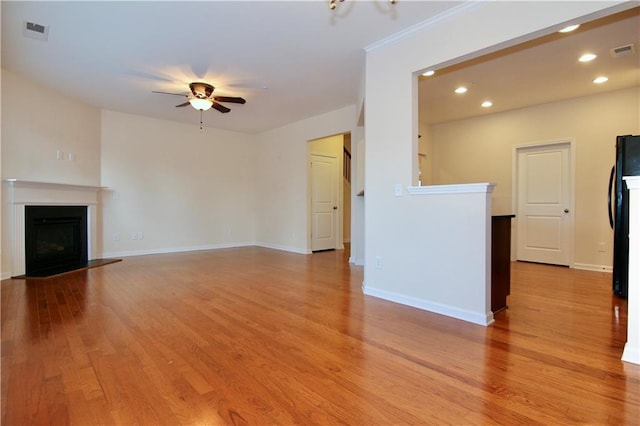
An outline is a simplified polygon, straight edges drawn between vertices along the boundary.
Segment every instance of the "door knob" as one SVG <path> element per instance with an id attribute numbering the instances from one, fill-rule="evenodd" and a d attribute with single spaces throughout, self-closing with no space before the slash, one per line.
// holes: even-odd
<path id="1" fill-rule="evenodd" d="M 337 210 L 337 206 L 333 206 L 333 210 Z"/>
<path id="2" fill-rule="evenodd" d="M 569 213 L 570 210 L 565 208 L 564 211 L 564 213 Z"/>

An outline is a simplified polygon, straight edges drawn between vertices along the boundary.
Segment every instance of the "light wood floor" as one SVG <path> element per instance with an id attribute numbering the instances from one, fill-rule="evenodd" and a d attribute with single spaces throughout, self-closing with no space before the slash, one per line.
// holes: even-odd
<path id="1" fill-rule="evenodd" d="M 46 280 L 6 280 L 1 283 L 2 370 L 1 381 L 2 425 L 191 424 L 319 424 L 385 425 L 396 424 L 608 424 L 639 424 L 640 366 L 620 362 L 626 335 L 626 304 L 610 294 L 610 274 L 515 262 L 509 309 L 498 314 L 495 325 L 486 328 L 362 295 L 362 268 L 348 265 L 344 252 L 327 252 L 306 256 L 259 248 L 234 249 L 127 258 L 119 263 Z"/>

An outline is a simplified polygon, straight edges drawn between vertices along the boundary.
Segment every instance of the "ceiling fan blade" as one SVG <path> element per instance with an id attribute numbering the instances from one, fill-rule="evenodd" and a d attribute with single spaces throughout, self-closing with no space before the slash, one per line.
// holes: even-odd
<path id="1" fill-rule="evenodd" d="M 246 100 L 240 97 L 236 97 L 218 96 L 214 96 L 213 100 L 220 102 L 225 102 L 241 104 L 245 104 Z"/>
<path id="2" fill-rule="evenodd" d="M 152 91 L 152 93 L 164 94 L 180 96 L 188 97 L 188 95 L 184 94 L 172 93 L 168 92 L 156 91 Z"/>
<path id="3" fill-rule="evenodd" d="M 226 113 L 230 112 L 230 109 L 216 102 L 212 101 L 212 108 L 214 108 L 220 112 L 222 113 Z"/>
<path id="4" fill-rule="evenodd" d="M 179 104 L 174 107 L 183 107 L 191 104 L 190 103 L 188 100 L 187 102 L 180 104 Z"/>

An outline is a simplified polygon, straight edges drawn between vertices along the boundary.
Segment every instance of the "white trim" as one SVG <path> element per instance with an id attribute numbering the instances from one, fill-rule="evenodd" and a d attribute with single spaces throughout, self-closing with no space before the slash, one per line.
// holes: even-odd
<path id="1" fill-rule="evenodd" d="M 628 189 L 631 190 L 635 190 L 640 189 L 640 176 L 624 176 L 623 179 L 626 183 Z"/>
<path id="2" fill-rule="evenodd" d="M 608 265 L 598 265 L 590 264 L 574 263 L 572 267 L 575 269 L 602 272 L 612 273 L 614 271 L 613 270 L 612 266 Z"/>
<path id="3" fill-rule="evenodd" d="M 65 188 L 73 190 L 92 190 L 107 189 L 107 187 L 96 186 L 88 185 L 82 185 L 62 183 L 46 182 L 24 180 L 15 178 L 9 178 L 4 180 L 6 182 L 16 187 L 31 188 L 44 188 L 53 190 L 58 189 Z"/>
<path id="4" fill-rule="evenodd" d="M 382 47 L 396 43 L 400 41 L 411 37 L 440 22 L 445 21 L 451 17 L 464 12 L 470 9 L 480 6 L 482 2 L 472 1 L 468 1 L 458 5 L 457 5 L 439 14 L 434 16 L 427 20 L 404 29 L 392 35 L 382 39 L 364 47 L 364 52 L 371 52 Z"/>
<path id="5" fill-rule="evenodd" d="M 358 266 L 364 266 L 364 259 L 360 259 L 352 257 L 349 258 L 349 263 Z"/>
<path id="6" fill-rule="evenodd" d="M 312 253 L 312 251 L 307 249 L 301 249 L 296 247 L 286 246 L 268 243 L 257 242 L 253 245 L 260 247 L 278 250 L 290 252 L 294 253 L 307 255 Z"/>
<path id="7" fill-rule="evenodd" d="M 496 185 L 492 183 L 472 183 L 470 184 L 457 184 L 441 185 L 419 186 L 408 186 L 407 189 L 408 193 L 412 195 L 446 194 L 465 193 L 492 193 Z"/>
<path id="8" fill-rule="evenodd" d="M 640 364 L 640 348 L 634 347 L 627 342 L 626 341 L 621 361 L 628 362 L 636 364 Z"/>
<path id="9" fill-rule="evenodd" d="M 621 360 L 640 365 L 640 261 L 640 218 L 640 177 L 623 177 L 629 190 L 629 253 L 628 276 L 628 292 L 627 303 L 628 307 L 627 320 L 627 338 Z"/>
<path id="10" fill-rule="evenodd" d="M 109 252 L 102 253 L 100 257 L 103 258 L 111 258 L 124 257 L 139 256 L 159 254 L 164 254 L 186 252 L 208 250 L 212 250 L 254 246 L 253 242 L 237 242 L 239 243 L 221 244 L 216 244 L 197 246 L 176 247 L 168 248 L 131 251 Z"/>
<path id="11" fill-rule="evenodd" d="M 0 275 L 0 280 L 10 279 L 12 276 L 13 275 L 9 272 L 2 272 Z"/>
<path id="12" fill-rule="evenodd" d="M 409 306 L 458 319 L 484 326 L 490 326 L 494 321 L 493 312 L 490 311 L 485 314 L 465 310 L 450 306 L 408 296 L 393 292 L 368 287 L 363 283 L 362 289 L 364 294 L 370 296 Z"/>
<path id="13" fill-rule="evenodd" d="M 8 200 L 9 246 L 10 254 L 11 276 L 19 276 L 25 274 L 26 265 L 25 252 L 25 206 L 40 205 L 54 205 L 87 206 L 87 248 L 88 260 L 96 259 L 98 250 L 97 244 L 98 226 L 97 220 L 98 214 L 98 193 L 103 187 L 47 182 L 39 182 L 16 179 L 6 179 L 3 183 L 7 186 Z"/>

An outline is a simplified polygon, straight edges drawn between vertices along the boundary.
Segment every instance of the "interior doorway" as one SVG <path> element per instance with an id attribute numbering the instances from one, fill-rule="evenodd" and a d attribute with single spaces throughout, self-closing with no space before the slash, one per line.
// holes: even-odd
<path id="1" fill-rule="evenodd" d="M 328 250 L 337 248 L 338 219 L 338 190 L 336 182 L 336 173 L 338 161 L 336 157 L 328 155 L 312 153 L 310 165 L 311 179 L 311 213 L 312 217 L 311 238 L 311 247 L 312 251 Z"/>
<path id="2" fill-rule="evenodd" d="M 515 190 L 517 230 L 517 260 L 557 265 L 570 266 L 572 262 L 573 250 L 573 202 L 574 187 L 572 165 L 572 147 L 570 141 L 558 141 L 556 142 L 525 146 L 515 148 L 514 175 L 516 181 L 514 186 Z"/>
<path id="3" fill-rule="evenodd" d="M 336 249 L 343 249 L 350 243 L 351 201 L 351 170 L 350 133 L 346 133 L 313 140 L 308 143 L 309 209 L 309 245 L 312 252 L 316 251 Z"/>

